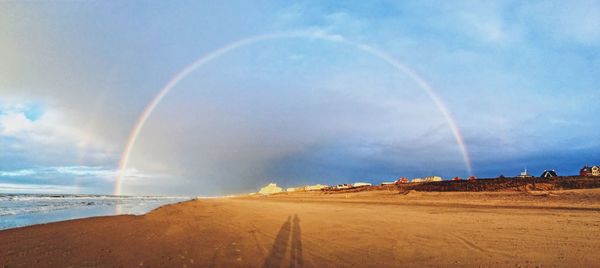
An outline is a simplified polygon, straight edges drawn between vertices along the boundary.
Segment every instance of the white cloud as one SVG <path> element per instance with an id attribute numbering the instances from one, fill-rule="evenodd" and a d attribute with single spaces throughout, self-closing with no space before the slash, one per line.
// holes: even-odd
<path id="1" fill-rule="evenodd" d="M 114 169 L 95 166 L 57 166 L 55 167 L 49 167 L 33 168 L 13 170 L 0 171 L 0 178 L 5 177 L 30 177 L 34 178 L 37 177 L 58 176 L 64 177 L 65 176 L 88 177 L 93 177 L 103 179 L 109 181 L 114 181 L 120 171 Z M 124 178 L 144 178 L 153 177 L 153 175 L 145 174 L 134 168 L 128 168 L 122 172 Z"/>
<path id="2" fill-rule="evenodd" d="M 6 171 L 0 171 L 0 178 L 3 177 L 17 177 L 30 176 L 36 174 L 36 173 L 34 170 L 30 169 L 20 169 L 22 170 Z"/>
<path id="3" fill-rule="evenodd" d="M 84 127 L 73 125 L 67 116 L 68 114 L 55 107 L 45 107 L 44 111 L 32 118 L 29 113 L 32 108 L 39 104 L 26 102 L 12 99 L 14 100 L 0 100 L 0 142 L 4 141 L 4 145 L 35 158 L 47 154 L 56 156 L 62 155 L 61 159 L 65 160 L 64 164 L 78 162 L 83 160 L 104 162 L 108 160 L 113 161 L 118 153 L 118 148 L 100 139 L 88 131 Z M 53 163 L 60 158 L 54 157 Z M 31 163 L 41 165 L 45 163 Z M 78 152 L 74 156 L 72 152 Z"/>
<path id="4" fill-rule="evenodd" d="M 77 192 L 81 189 L 76 186 L 53 185 L 39 184 L 28 184 L 6 183 L 0 183 L 0 192 L 11 193 L 73 193 Z"/>
<path id="5" fill-rule="evenodd" d="M 74 193 L 111 193 L 118 174 L 120 173 L 123 180 L 133 183 L 143 185 L 149 180 L 155 179 L 161 176 L 165 178 L 170 176 L 159 174 L 149 174 L 141 172 L 134 168 L 125 169 L 121 173 L 117 170 L 113 168 L 92 166 L 56 166 L 52 167 L 41 167 L 0 171 L 0 192 L 15 192 L 40 193 L 44 192 L 61 193 L 65 192 Z"/>
<path id="6" fill-rule="evenodd" d="M 61 114 L 55 109 L 48 109 L 41 117 L 36 120 L 29 119 L 26 115 L 28 104 L 20 102 L 0 102 L 0 108 L 3 112 L 0 116 L 0 135 L 8 137 L 13 137 L 30 140 L 34 142 L 45 144 L 50 144 L 64 142 L 68 142 L 74 144 L 78 144 L 87 138 L 84 132 L 69 126 Z"/>
<path id="7" fill-rule="evenodd" d="M 31 128 L 33 124 L 29 119 L 27 119 L 23 113 L 8 113 L 0 116 L 0 135 L 9 136 L 15 136 L 26 130 Z"/>

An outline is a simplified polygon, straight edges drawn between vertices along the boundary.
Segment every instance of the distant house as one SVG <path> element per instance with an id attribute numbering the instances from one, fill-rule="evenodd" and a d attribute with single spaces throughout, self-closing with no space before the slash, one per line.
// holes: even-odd
<path id="1" fill-rule="evenodd" d="M 372 186 L 372 184 L 371 183 L 361 182 L 355 182 L 357 183 L 353 183 L 352 186 L 355 187 L 361 187 Z"/>
<path id="2" fill-rule="evenodd" d="M 477 177 L 475 176 L 471 176 L 467 179 L 470 181 L 474 181 L 477 180 Z"/>
<path id="3" fill-rule="evenodd" d="M 291 187 L 286 189 L 287 192 L 310 191 L 316 191 L 321 190 L 330 186 L 320 184 L 316 184 L 314 185 L 308 185 L 296 187 Z"/>
<path id="4" fill-rule="evenodd" d="M 584 167 L 580 169 L 580 176 L 588 176 L 588 174 L 591 174 L 591 167 L 585 166 Z"/>
<path id="5" fill-rule="evenodd" d="M 584 166 L 580 171 L 580 176 L 600 176 L 600 166 L 594 166 L 588 167 L 590 166 Z"/>
<path id="6" fill-rule="evenodd" d="M 460 181 L 463 179 L 459 177 L 455 177 L 451 180 L 456 181 Z"/>
<path id="7" fill-rule="evenodd" d="M 420 183 L 425 181 L 424 179 L 420 178 L 415 178 L 410 182 L 415 183 Z"/>
<path id="8" fill-rule="evenodd" d="M 268 185 L 260 189 L 259 194 L 266 195 L 274 194 L 275 193 L 279 193 L 283 191 L 284 190 L 280 187 L 279 187 L 274 183 L 269 183 Z"/>
<path id="9" fill-rule="evenodd" d="M 556 174 L 555 170 L 544 170 L 544 171 L 540 177 L 544 178 L 548 178 L 557 177 L 557 172 Z"/>
<path id="10" fill-rule="evenodd" d="M 328 187 L 327 185 L 317 184 L 313 185 L 311 185 L 305 186 L 305 190 L 308 191 L 317 191 Z"/>
<path id="11" fill-rule="evenodd" d="M 285 191 L 288 192 L 293 192 L 297 191 L 297 187 L 289 187 L 288 189 L 287 187 Z"/>
<path id="12" fill-rule="evenodd" d="M 395 180 L 394 182 L 382 182 L 381 184 L 382 186 L 395 185 L 396 184 Z"/>
<path id="13" fill-rule="evenodd" d="M 441 178 L 443 177 L 437 176 L 428 176 L 427 178 L 426 176 L 424 180 L 427 182 L 435 182 L 444 180 Z"/>
<path id="14" fill-rule="evenodd" d="M 334 188 L 339 189 L 350 189 L 354 187 L 350 184 L 339 184 Z"/>
<path id="15" fill-rule="evenodd" d="M 297 187 L 292 187 L 286 188 L 285 192 L 292 192 L 307 191 L 307 189 L 305 189 L 309 186 L 299 186 Z"/>
<path id="16" fill-rule="evenodd" d="M 521 172 L 519 176 L 516 177 L 520 178 L 531 178 L 534 176 L 529 175 L 527 171 L 527 169 L 523 169 L 525 170 Z"/>
<path id="17" fill-rule="evenodd" d="M 396 180 L 395 184 L 404 184 L 409 183 L 409 182 L 408 178 L 404 177 L 401 178 L 397 180 Z"/>

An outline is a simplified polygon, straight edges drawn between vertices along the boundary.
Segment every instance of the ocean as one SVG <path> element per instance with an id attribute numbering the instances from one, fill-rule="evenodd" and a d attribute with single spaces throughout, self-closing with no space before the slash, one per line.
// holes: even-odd
<path id="1" fill-rule="evenodd" d="M 46 194 L 0 194 L 0 230 L 5 229 L 45 223 L 98 216 L 102 216 L 128 214 L 132 214 L 136 215 L 143 214 L 163 205 L 174 203 L 191 199 L 191 197 L 135 196 L 90 195 Z"/>

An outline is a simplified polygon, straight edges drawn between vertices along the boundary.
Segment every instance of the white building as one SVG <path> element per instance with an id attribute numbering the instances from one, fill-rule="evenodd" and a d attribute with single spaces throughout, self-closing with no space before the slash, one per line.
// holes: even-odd
<path id="1" fill-rule="evenodd" d="M 524 171 L 522 171 L 518 177 L 521 178 L 531 178 L 534 177 L 528 174 L 527 169 L 524 169 Z"/>
<path id="2" fill-rule="evenodd" d="M 286 192 L 293 192 L 298 191 L 300 187 L 288 187 L 290 188 L 286 188 Z"/>
<path id="3" fill-rule="evenodd" d="M 353 183 L 352 186 L 355 187 L 359 187 L 372 186 L 372 184 L 371 183 L 361 182 L 355 182 L 357 183 Z"/>
<path id="4" fill-rule="evenodd" d="M 424 179 L 420 178 L 415 178 L 410 181 L 413 183 L 420 183 L 425 181 Z"/>
<path id="5" fill-rule="evenodd" d="M 429 177 L 425 177 L 424 181 L 429 182 L 431 182 L 442 181 L 442 177 L 436 176 L 427 176 Z"/>
<path id="6" fill-rule="evenodd" d="M 337 189 L 350 189 L 354 187 L 350 184 L 340 184 L 335 187 Z"/>
<path id="7" fill-rule="evenodd" d="M 317 191 L 322 189 L 328 187 L 327 185 L 317 184 L 313 185 L 305 186 L 306 191 Z"/>
<path id="8" fill-rule="evenodd" d="M 279 193 L 283 191 L 284 190 L 280 187 L 278 187 L 275 183 L 271 183 L 266 186 L 260 189 L 259 194 L 266 195 L 274 194 L 275 193 Z"/>

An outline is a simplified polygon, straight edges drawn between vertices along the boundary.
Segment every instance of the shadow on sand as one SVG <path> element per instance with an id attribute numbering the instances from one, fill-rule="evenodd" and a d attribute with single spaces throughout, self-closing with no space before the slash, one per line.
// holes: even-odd
<path id="1" fill-rule="evenodd" d="M 293 221 L 292 233 L 291 250 L 291 254 L 290 267 L 292 268 L 299 267 L 303 267 L 302 243 L 301 238 L 301 229 L 299 224 L 300 220 L 298 216 L 295 214 Z"/>
<path id="2" fill-rule="evenodd" d="M 278 234 L 275 239 L 273 246 L 269 255 L 266 259 L 263 266 L 264 268 L 281 267 L 281 266 L 286 255 L 291 236 L 290 268 L 303 267 L 302 243 L 301 240 L 301 229 L 299 224 L 300 220 L 298 216 L 294 215 L 293 219 L 289 216 L 280 229 Z"/>

